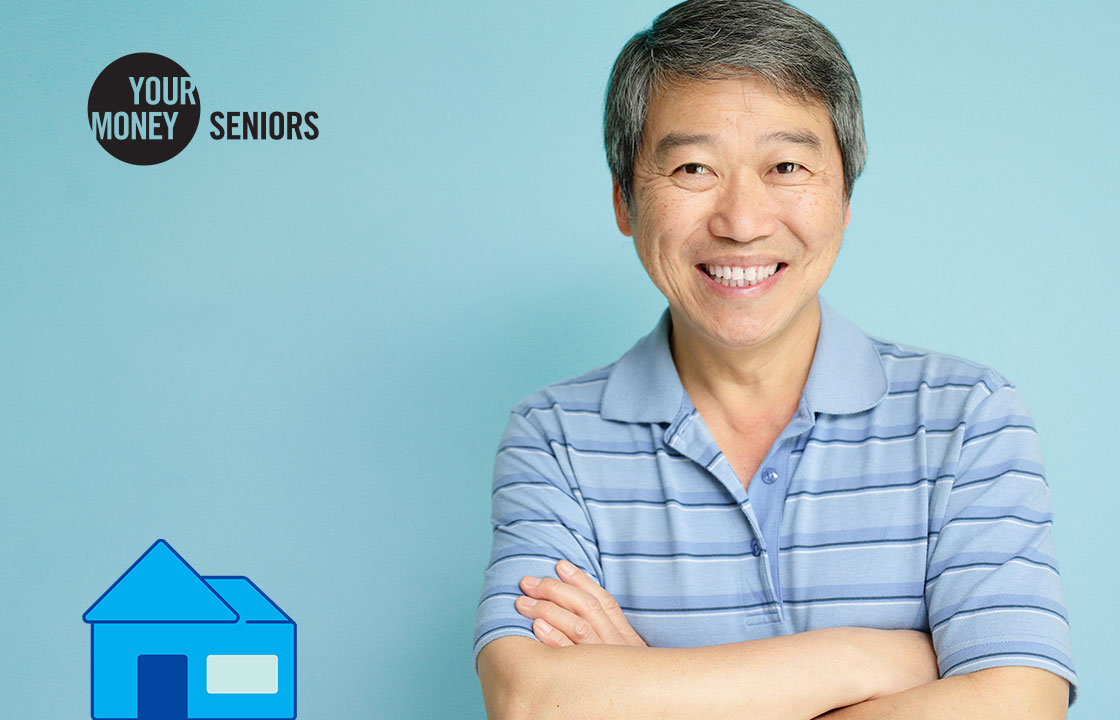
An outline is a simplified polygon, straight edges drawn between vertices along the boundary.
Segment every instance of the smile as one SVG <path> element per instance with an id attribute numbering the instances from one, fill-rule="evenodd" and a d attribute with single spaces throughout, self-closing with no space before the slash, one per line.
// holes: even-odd
<path id="1" fill-rule="evenodd" d="M 713 280 L 726 287 L 749 287 L 760 283 L 775 274 L 784 263 L 775 263 L 769 265 L 744 267 L 738 266 L 721 266 L 701 264 L 699 267 L 706 272 Z"/>

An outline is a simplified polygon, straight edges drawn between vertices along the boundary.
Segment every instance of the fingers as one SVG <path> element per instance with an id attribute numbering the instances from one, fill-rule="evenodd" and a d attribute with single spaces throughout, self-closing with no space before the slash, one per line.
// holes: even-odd
<path id="1" fill-rule="evenodd" d="M 575 644 L 564 634 L 554 628 L 541 617 L 533 621 L 533 631 L 537 638 L 547 645 L 554 647 L 561 647 Z"/>
<path id="2" fill-rule="evenodd" d="M 583 590 L 554 578 L 537 578 L 528 576 L 522 579 L 521 588 L 526 596 L 518 599 L 518 611 L 530 618 L 541 617 L 577 644 L 596 643 L 625 644 L 625 640 L 610 618 L 606 614 L 596 598 Z"/>
<path id="3" fill-rule="evenodd" d="M 533 631 L 537 638 L 547 645 L 554 647 L 560 647 L 568 645 L 601 643 L 602 641 L 594 631 L 589 622 L 548 600 L 539 600 L 526 596 L 521 596 L 515 602 L 516 608 L 522 615 L 533 620 Z"/>
<path id="4" fill-rule="evenodd" d="M 647 645 L 630 625 L 615 598 L 584 572 L 568 561 L 562 560 L 555 566 L 560 579 L 525 576 L 519 585 L 526 596 L 517 600 L 517 608 L 520 613 L 532 619 L 541 618 L 573 644 L 599 643 L 620 644 L 642 647 Z M 539 633 L 534 632 L 543 642 L 550 633 Z"/>
<path id="5" fill-rule="evenodd" d="M 560 560 L 556 566 L 557 572 L 561 579 L 594 597 L 604 613 L 611 621 L 612 627 L 614 627 L 627 644 L 645 646 L 644 640 L 633 630 L 615 598 L 603 588 L 592 578 L 567 560 Z"/>

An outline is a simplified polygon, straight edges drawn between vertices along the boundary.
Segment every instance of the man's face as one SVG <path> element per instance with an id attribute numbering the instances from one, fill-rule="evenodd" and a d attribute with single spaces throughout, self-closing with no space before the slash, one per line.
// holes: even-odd
<path id="1" fill-rule="evenodd" d="M 741 348 L 757 346 L 798 331 L 815 319 L 811 306 L 837 255 L 849 217 L 840 150 L 826 108 L 778 95 L 765 81 L 753 78 L 690 82 L 652 96 L 634 173 L 634 214 L 630 217 L 615 187 L 615 208 L 620 231 L 634 237 L 637 252 L 649 276 L 669 301 L 674 322 L 674 335 Z"/>

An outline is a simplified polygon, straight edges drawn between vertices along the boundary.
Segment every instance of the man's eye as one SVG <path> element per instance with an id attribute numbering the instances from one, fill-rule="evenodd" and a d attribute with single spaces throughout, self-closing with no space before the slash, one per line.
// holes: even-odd
<path id="1" fill-rule="evenodd" d="M 798 163 L 790 162 L 782 162 L 775 166 L 774 170 L 780 174 L 791 174 L 802 168 Z"/>
<path id="2" fill-rule="evenodd" d="M 708 167 L 698 163 L 688 163 L 678 168 L 688 174 L 711 174 L 711 171 Z"/>

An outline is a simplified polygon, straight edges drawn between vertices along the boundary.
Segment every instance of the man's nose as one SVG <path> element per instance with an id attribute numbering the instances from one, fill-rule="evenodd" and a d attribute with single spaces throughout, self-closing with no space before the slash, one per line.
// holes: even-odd
<path id="1" fill-rule="evenodd" d="M 713 235 L 739 242 L 747 242 L 774 234 L 778 224 L 776 208 L 770 189 L 762 179 L 751 173 L 740 173 L 725 182 L 717 191 L 709 220 L 709 230 Z"/>

